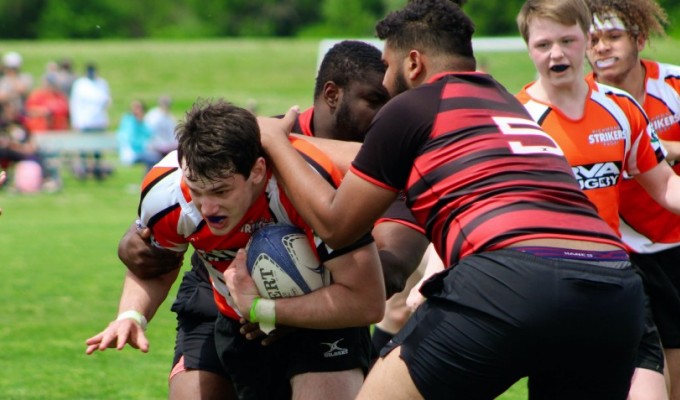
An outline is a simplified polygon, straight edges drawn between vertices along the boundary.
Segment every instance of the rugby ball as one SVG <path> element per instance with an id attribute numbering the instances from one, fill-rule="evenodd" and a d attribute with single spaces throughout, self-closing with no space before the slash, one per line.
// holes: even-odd
<path id="1" fill-rule="evenodd" d="M 247 260 L 246 265 L 260 293 L 263 298 L 272 299 L 303 295 L 327 285 L 330 283 L 330 274 L 320 262 L 315 250 L 302 229 L 289 225 L 274 224 L 265 226 L 257 230 L 250 239 L 246 247 Z"/>

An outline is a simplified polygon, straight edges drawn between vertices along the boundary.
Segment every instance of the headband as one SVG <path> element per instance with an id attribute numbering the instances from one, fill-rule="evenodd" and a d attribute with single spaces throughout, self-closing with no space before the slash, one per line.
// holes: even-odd
<path id="1" fill-rule="evenodd" d="M 625 25 L 622 20 L 613 14 L 606 14 L 601 17 L 597 14 L 593 14 L 593 23 L 590 28 L 590 33 L 595 33 L 598 31 L 617 30 L 621 30 L 626 31 L 627 29 Z"/>

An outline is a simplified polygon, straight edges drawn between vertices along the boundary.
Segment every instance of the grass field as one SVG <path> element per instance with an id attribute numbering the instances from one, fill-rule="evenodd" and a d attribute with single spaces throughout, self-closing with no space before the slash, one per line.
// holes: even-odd
<path id="1" fill-rule="evenodd" d="M 118 168 L 111 179 L 101 183 L 75 180 L 65 173 L 65 185 L 60 193 L 23 196 L 0 190 L 0 207 L 5 210 L 0 219 L 0 383 L 0 399 L 162 399 L 167 397 L 167 375 L 173 351 L 174 315 L 169 310 L 169 301 L 164 304 L 148 330 L 152 348 L 147 355 L 128 348 L 117 354 L 112 350 L 86 357 L 84 340 L 102 329 L 115 316 L 124 270 L 116 255 L 117 242 L 136 215 L 141 168 Z M 65 56 L 73 58 L 78 67 L 88 60 L 95 60 L 112 87 L 114 99 L 111 117 L 116 122 L 132 98 L 142 98 L 152 103 L 159 94 L 168 93 L 176 99 L 174 110 L 178 115 L 198 97 L 224 97 L 242 106 L 251 98 L 257 100 L 262 114 L 280 113 L 294 103 L 306 108 L 311 102 L 318 42 L 311 40 L 221 40 L 189 42 L 3 42 L 0 51 L 17 50 L 24 56 L 25 68 L 38 77 L 47 61 Z M 522 53 L 479 54 L 488 62 L 490 71 L 513 92 L 532 79 L 534 72 L 526 54 Z M 680 64 L 677 42 L 659 41 L 651 55 L 661 60 Z M 507 400 L 526 399 L 525 383 L 521 382 L 499 398 Z"/>

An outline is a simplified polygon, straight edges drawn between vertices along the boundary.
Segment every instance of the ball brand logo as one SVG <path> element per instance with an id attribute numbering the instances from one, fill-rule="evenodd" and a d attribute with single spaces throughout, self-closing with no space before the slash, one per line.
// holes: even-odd
<path id="1" fill-rule="evenodd" d="M 329 347 L 329 349 L 324 353 L 324 357 L 327 358 L 335 357 L 348 354 L 349 350 L 341 347 L 337 344 L 341 341 L 345 339 L 342 338 L 334 342 L 328 343 L 322 342 L 321 344 Z"/>
<path id="2" fill-rule="evenodd" d="M 267 293 L 269 299 L 273 299 L 282 298 L 283 296 L 279 288 L 277 280 L 273 270 L 262 267 L 261 266 L 258 270 L 260 276 L 264 287 Z M 265 254 L 261 254 L 258 258 L 264 258 L 268 259 L 268 262 L 272 264 L 277 264 L 269 256 Z M 259 259 L 257 263 L 260 263 Z"/>

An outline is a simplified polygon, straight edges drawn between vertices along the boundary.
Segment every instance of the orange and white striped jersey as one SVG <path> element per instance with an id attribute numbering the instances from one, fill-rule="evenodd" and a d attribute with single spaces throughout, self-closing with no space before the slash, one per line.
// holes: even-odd
<path id="1" fill-rule="evenodd" d="M 534 119 L 561 147 L 581 188 L 596 207 L 601 217 L 620 235 L 619 222 L 619 183 L 625 173 L 632 176 L 649 170 L 664 160 L 664 154 L 657 137 L 645 114 L 637 102 L 627 92 L 589 80 L 589 91 L 582 117 L 578 119 L 571 119 L 555 107 L 535 99 L 528 94 L 527 90 L 533 83 L 526 86 L 516 95 Z"/>
<path id="2" fill-rule="evenodd" d="M 245 247 L 253 232 L 263 225 L 276 223 L 300 226 L 316 246 L 317 252 L 322 262 L 343 254 L 343 250 L 335 252 L 324 244 L 312 231 L 292 205 L 274 176 L 270 173 L 265 190 L 258 196 L 240 222 L 230 233 L 220 236 L 212 234 L 192 200 L 189 190 L 183 180 L 183 175 L 174 150 L 149 171 L 143 182 L 139 211 L 138 225 L 151 228 L 152 234 L 152 242 L 155 246 L 179 252 L 185 252 L 191 244 L 199 255 L 210 276 L 218 309 L 228 317 L 238 319 L 239 315 L 231 305 L 229 293 L 221 273 L 229 266 L 239 248 Z M 336 188 L 342 177 L 339 170 L 322 152 L 307 141 L 291 138 L 295 148 L 302 153 L 310 165 L 329 181 Z M 368 236 L 359 240 L 365 242 L 372 239 Z M 356 244 L 353 248 L 361 247 Z"/>
<path id="3" fill-rule="evenodd" d="M 680 217 L 664 208 L 655 201 L 635 179 L 623 179 L 620 189 L 621 198 L 620 211 L 622 240 L 634 251 L 640 253 L 652 253 L 680 245 Z M 661 139 L 671 141 L 680 141 L 680 67 L 646 60 L 641 60 L 646 71 L 645 86 L 646 91 L 643 107 L 654 129 Z M 680 175 L 680 163 L 674 162 L 672 166 L 676 173 Z M 594 79 L 591 73 L 589 80 Z"/>

